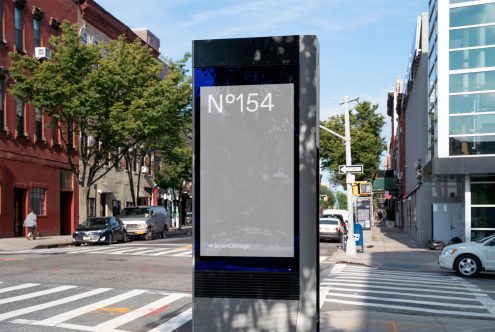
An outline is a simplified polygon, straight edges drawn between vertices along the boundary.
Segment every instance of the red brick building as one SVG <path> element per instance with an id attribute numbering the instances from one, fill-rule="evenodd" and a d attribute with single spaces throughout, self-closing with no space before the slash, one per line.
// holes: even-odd
<path id="1" fill-rule="evenodd" d="M 60 131 L 48 126 L 51 119 L 33 106 L 15 99 L 8 90 L 13 81 L 9 77 L 10 60 L 8 56 L 8 52 L 17 52 L 34 56 L 35 47 L 49 47 L 49 37 L 60 33 L 60 23 L 67 20 L 81 26 L 90 25 L 103 33 L 102 39 L 112 39 L 124 33 L 129 41 L 138 37 L 132 30 L 106 11 L 93 0 L 0 0 L 0 237 L 24 236 L 22 223 L 30 208 L 33 208 L 38 216 L 38 230 L 43 235 L 71 234 L 79 221 L 79 198 L 77 185 L 68 160 L 68 152 L 77 160 L 78 137 L 71 137 L 73 147 L 68 149 L 62 143 Z M 155 57 L 160 53 L 154 49 Z"/>

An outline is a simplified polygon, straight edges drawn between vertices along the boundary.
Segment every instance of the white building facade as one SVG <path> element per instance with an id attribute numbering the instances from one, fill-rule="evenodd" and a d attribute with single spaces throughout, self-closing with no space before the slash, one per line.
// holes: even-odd
<path id="1" fill-rule="evenodd" d="M 495 233 L 495 0 L 429 0 L 429 51 L 428 73 L 429 116 L 428 121 L 429 132 L 427 161 L 430 165 L 426 176 L 443 181 L 455 183 L 448 191 L 448 196 L 458 195 L 462 202 L 462 207 L 445 205 L 433 209 L 433 236 L 437 232 L 452 226 L 453 215 L 462 215 L 463 240 L 470 241 Z M 443 220 L 443 224 L 435 220 L 436 216 Z"/>

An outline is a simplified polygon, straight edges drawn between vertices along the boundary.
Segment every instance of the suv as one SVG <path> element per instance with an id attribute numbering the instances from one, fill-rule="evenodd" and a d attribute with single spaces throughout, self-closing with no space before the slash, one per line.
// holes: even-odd
<path id="1" fill-rule="evenodd" d="M 139 237 L 143 236 L 146 240 L 151 240 L 154 234 L 160 234 L 164 239 L 171 226 L 171 217 L 163 206 L 138 206 L 136 207 L 127 207 L 122 210 L 120 217 L 126 228 L 128 236 L 135 237 Z"/>
<path id="2" fill-rule="evenodd" d="M 337 218 L 329 218 L 323 217 L 325 218 L 320 218 L 319 222 L 319 226 L 320 240 L 330 239 L 331 240 L 340 240 L 341 233 L 340 230 L 340 225 L 341 227 L 340 220 Z"/>

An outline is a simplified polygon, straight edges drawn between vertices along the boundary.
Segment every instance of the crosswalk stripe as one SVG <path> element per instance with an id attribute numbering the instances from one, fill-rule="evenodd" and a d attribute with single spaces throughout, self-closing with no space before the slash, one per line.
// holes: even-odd
<path id="1" fill-rule="evenodd" d="M 0 293 L 10 292 L 11 291 L 23 289 L 32 287 L 40 285 L 36 283 L 25 283 L 27 284 L 23 284 L 16 286 L 9 287 L 3 288 L 0 289 Z"/>
<path id="2" fill-rule="evenodd" d="M 76 288 L 78 286 L 60 286 L 58 287 L 57 287 L 41 291 L 26 294 L 7 298 L 1 299 L 0 300 L 0 304 L 2 304 L 14 302 L 32 298 L 39 297 L 45 295 L 63 291 L 70 289 Z"/>
<path id="3" fill-rule="evenodd" d="M 123 294 L 122 294 L 109 298 L 66 312 L 60 314 L 40 321 L 38 321 L 36 325 L 49 326 L 54 326 L 58 324 L 82 315 L 86 314 L 99 308 L 119 302 L 136 296 L 142 294 L 147 291 L 145 290 L 136 289 Z"/>
<path id="4" fill-rule="evenodd" d="M 449 287 L 452 288 L 457 289 L 460 287 L 467 288 L 471 288 L 473 287 L 467 284 L 460 285 L 452 281 L 428 281 L 424 279 L 414 278 L 403 278 L 383 276 L 384 277 L 372 276 L 365 276 L 350 274 L 340 274 L 332 279 L 342 280 L 340 279 L 359 280 L 367 280 L 371 281 L 378 280 L 395 281 L 399 281 L 402 283 L 424 284 L 427 285 L 451 285 L 456 287 Z"/>
<path id="5" fill-rule="evenodd" d="M 331 294 L 332 298 L 337 297 L 351 298 L 355 299 L 380 301 L 389 302 L 406 303 L 427 305 L 432 306 L 451 307 L 455 307 L 461 309 L 469 308 L 470 309 L 480 309 L 484 310 L 486 308 L 482 305 L 478 305 L 457 303 L 440 302 L 424 301 L 414 300 L 410 299 L 388 298 L 372 296 L 365 295 L 351 294 L 335 292 Z"/>
<path id="6" fill-rule="evenodd" d="M 447 283 L 459 285 L 460 284 L 468 284 L 463 282 L 460 282 L 454 279 L 439 278 L 421 277 L 405 275 L 394 273 L 371 273 L 349 272 L 339 272 L 337 273 L 331 273 L 332 276 L 354 276 L 370 278 L 383 278 L 383 277 L 400 279 L 405 280 L 424 280 L 428 281 L 437 282 Z"/>
<path id="7" fill-rule="evenodd" d="M 479 302 L 479 299 L 474 297 L 473 298 L 461 297 L 444 296 L 431 294 L 423 294 L 403 292 L 397 292 L 378 290 L 363 289 L 353 288 L 351 291 L 354 293 L 366 293 L 381 294 L 394 295 L 414 297 L 427 298 L 431 298 L 449 300 L 455 300 L 475 302 Z M 327 291 L 342 291 L 342 288 L 334 287 L 326 287 Z M 322 287 L 319 288 L 322 289 Z"/>
<path id="8" fill-rule="evenodd" d="M 168 250 L 159 252 L 157 253 L 149 254 L 149 256 L 159 256 L 168 254 L 173 252 L 177 252 L 178 249 L 171 249 L 173 250 Z"/>
<path id="9" fill-rule="evenodd" d="M 192 251 L 190 250 L 185 250 L 187 251 L 181 253 L 170 255 L 173 257 L 177 257 L 188 256 L 192 255 Z"/>
<path id="10" fill-rule="evenodd" d="M 134 251 L 134 252 L 142 250 L 141 248 L 126 248 L 124 249 L 115 251 L 108 253 L 114 255 L 125 254 L 123 253 L 127 254 Z"/>
<path id="11" fill-rule="evenodd" d="M 393 309 L 399 310 L 419 312 L 424 312 L 437 314 L 448 315 L 460 316 L 484 318 L 488 318 L 493 317 L 488 313 L 479 313 L 463 311 L 459 311 L 443 310 L 424 308 L 404 306 L 383 304 L 377 303 L 370 303 L 354 301 L 350 301 L 337 299 L 327 299 L 327 302 L 360 306 Z"/>
<path id="12" fill-rule="evenodd" d="M 394 279 L 383 278 L 381 279 L 371 279 L 351 277 L 343 277 L 339 278 L 335 278 L 330 280 L 342 281 L 346 280 L 359 283 L 359 282 L 367 284 L 390 285 L 390 281 L 397 281 Z M 462 289 L 460 286 L 452 285 L 449 286 L 440 284 L 433 284 L 435 285 L 425 284 L 423 282 L 419 285 L 421 283 L 417 281 L 412 285 L 422 286 L 425 290 L 429 290 L 431 288 L 448 290 L 450 289 L 457 290 L 461 289 L 466 290 L 474 289 L 472 287 L 466 286 L 462 286 Z M 408 284 L 407 280 L 402 280 L 402 283 Z"/>
<path id="13" fill-rule="evenodd" d="M 83 293 L 56 300 L 36 305 L 19 309 L 4 313 L 0 314 L 0 321 L 23 315 L 29 313 L 34 312 L 67 303 L 71 302 L 105 292 L 111 290 L 111 288 L 100 288 Z"/>
<path id="14" fill-rule="evenodd" d="M 150 332 L 168 332 L 177 329 L 188 322 L 188 321 L 192 320 L 192 308 L 189 308 L 180 314 L 171 319 L 163 324 L 158 326 L 155 328 L 149 331 Z"/>
<path id="15" fill-rule="evenodd" d="M 151 249 L 143 250 L 127 254 L 130 255 L 141 255 L 148 254 L 154 252 L 162 251 L 164 249 L 162 248 L 158 249 Z"/>
<path id="16" fill-rule="evenodd" d="M 181 294 L 172 294 L 163 298 L 148 304 L 130 312 L 100 324 L 94 327 L 96 331 L 109 331 L 114 329 L 118 327 L 148 314 L 162 307 L 182 298 L 187 295 Z"/>
<path id="17" fill-rule="evenodd" d="M 422 292 L 445 293 L 447 290 L 429 289 L 410 287 L 385 286 L 381 285 L 371 285 L 364 283 L 355 283 L 351 284 L 347 283 L 329 281 L 331 282 L 323 281 L 320 285 L 327 286 L 343 286 L 351 288 L 362 287 L 393 290 L 405 290 Z M 448 290 L 449 294 L 453 294 L 473 296 L 488 296 L 483 293 L 467 292 L 449 291 Z"/>
<path id="18" fill-rule="evenodd" d="M 386 270 L 365 270 L 361 269 L 361 270 L 350 269 L 346 267 L 347 268 L 344 268 L 342 272 L 345 273 L 347 272 L 352 273 L 358 273 L 379 274 L 391 274 L 405 276 L 418 277 L 431 278 L 440 279 L 444 279 L 445 277 L 446 276 L 431 273 L 411 272 L 400 271 Z M 462 280 L 461 278 L 458 279 Z"/>

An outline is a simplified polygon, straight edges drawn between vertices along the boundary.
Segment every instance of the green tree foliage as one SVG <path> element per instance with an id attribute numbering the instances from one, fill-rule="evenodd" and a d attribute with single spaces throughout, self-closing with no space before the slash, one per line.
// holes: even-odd
<path id="1" fill-rule="evenodd" d="M 364 174 L 356 174 L 356 180 L 367 180 L 371 179 L 373 174 L 379 166 L 380 161 L 380 157 L 384 149 L 385 139 L 381 136 L 383 126 L 385 121 L 384 116 L 377 111 L 378 105 L 365 101 L 359 103 L 350 114 L 351 144 L 352 164 L 362 164 L 364 167 Z M 320 152 L 323 166 L 327 168 L 331 173 L 331 180 L 335 183 L 345 186 L 345 175 L 338 174 L 338 166 L 346 164 L 345 151 L 345 145 L 342 139 L 324 131 L 320 131 Z M 344 114 L 330 117 L 327 121 L 322 121 L 321 125 L 343 135 L 344 129 Z"/>
<path id="2" fill-rule="evenodd" d="M 338 203 L 338 209 L 347 210 L 347 194 L 344 192 L 337 192 L 336 197 L 336 199 Z"/>
<path id="3" fill-rule="evenodd" d="M 327 187 L 323 185 L 320 185 L 320 196 L 321 198 L 321 195 L 326 195 L 327 197 L 326 202 L 325 199 L 320 198 L 320 203 L 320 208 L 327 209 L 333 208 L 335 204 L 336 200 L 336 198 L 333 192 Z"/>
<path id="4" fill-rule="evenodd" d="M 161 80 L 162 63 L 151 55 L 150 49 L 138 39 L 130 44 L 123 37 L 97 45 L 82 45 L 75 26 L 64 21 L 61 35 L 52 37 L 50 41 L 53 51 L 52 59 L 43 62 L 39 62 L 28 56 L 21 55 L 15 52 L 10 54 L 12 60 L 11 75 L 15 83 L 10 91 L 17 97 L 41 109 L 54 120 L 52 124 L 61 130 L 64 144 L 67 151 L 71 151 L 67 137 L 73 129 L 83 138 L 81 148 L 77 150 L 80 158 L 75 158 L 76 152 L 68 153 L 69 161 L 83 195 L 87 199 L 82 201 L 86 205 L 90 187 L 119 163 L 123 156 L 132 151 L 145 155 L 153 148 L 156 141 L 166 139 L 178 141 L 185 117 L 184 105 L 190 103 L 187 96 L 190 92 L 189 83 L 179 87 L 175 86 L 179 81 L 173 71 L 165 80 Z M 87 208 L 82 205 L 83 219 Z"/>

